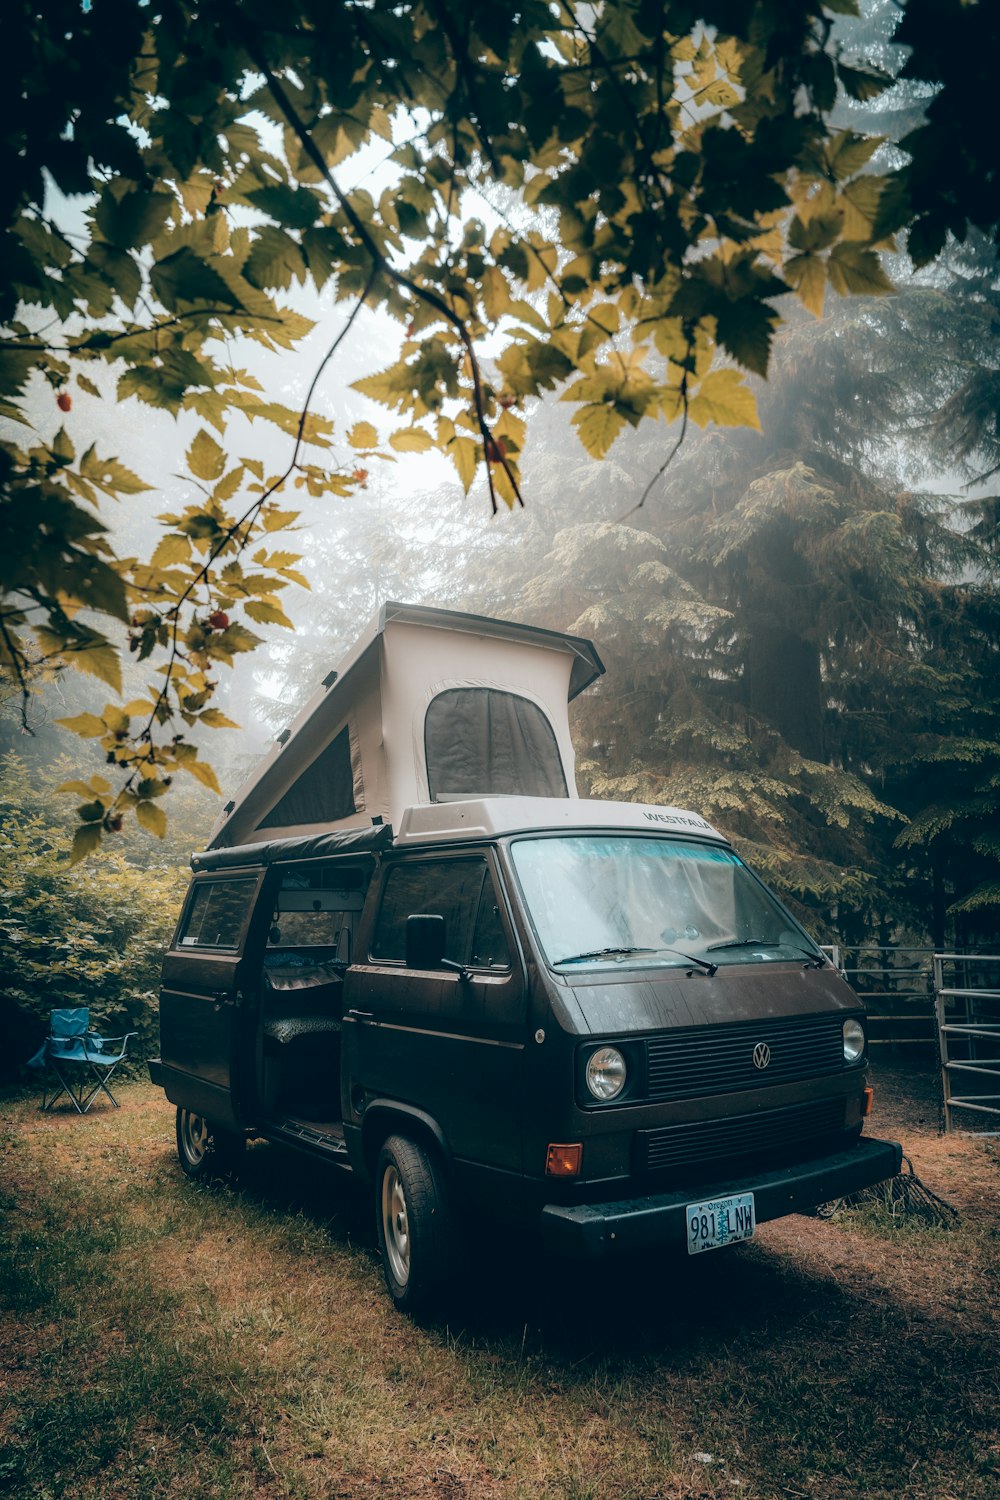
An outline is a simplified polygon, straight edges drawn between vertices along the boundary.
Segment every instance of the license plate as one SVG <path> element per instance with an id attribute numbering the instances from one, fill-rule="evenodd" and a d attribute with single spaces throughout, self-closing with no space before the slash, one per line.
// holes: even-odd
<path id="1" fill-rule="evenodd" d="M 751 1192 L 688 1205 L 685 1210 L 688 1254 L 695 1254 L 752 1238 L 755 1231 L 754 1197 Z"/>

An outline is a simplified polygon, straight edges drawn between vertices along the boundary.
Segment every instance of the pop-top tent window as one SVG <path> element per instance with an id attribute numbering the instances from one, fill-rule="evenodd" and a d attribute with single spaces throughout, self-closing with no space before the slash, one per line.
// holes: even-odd
<path id="1" fill-rule="evenodd" d="M 553 728 L 543 711 L 530 700 L 507 692 L 477 687 L 444 690 L 430 702 L 425 719 L 425 753 L 429 792 L 432 801 L 466 796 L 509 795 L 568 797 L 567 785 Z"/>
<path id="2" fill-rule="evenodd" d="M 349 730 L 345 727 L 303 773 L 257 826 L 261 829 L 272 827 L 279 828 L 300 825 L 321 825 L 334 822 L 356 812 L 352 769 Z"/>

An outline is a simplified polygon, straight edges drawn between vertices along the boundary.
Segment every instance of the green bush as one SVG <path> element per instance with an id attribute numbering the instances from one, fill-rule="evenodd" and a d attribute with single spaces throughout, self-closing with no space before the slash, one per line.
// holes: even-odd
<path id="1" fill-rule="evenodd" d="M 0 1052 L 0 1079 L 11 1079 L 47 1032 L 49 1012 L 55 1007 L 88 1005 L 94 1029 L 106 1035 L 139 1032 L 129 1051 L 136 1062 L 158 1050 L 157 994 L 160 960 L 178 913 L 189 873 L 178 863 L 137 865 L 125 849 L 70 868 L 67 860 L 72 833 L 54 788 L 73 771 L 64 764 L 40 774 L 12 753 L 0 760 L 0 1032 L 8 1041 Z"/>

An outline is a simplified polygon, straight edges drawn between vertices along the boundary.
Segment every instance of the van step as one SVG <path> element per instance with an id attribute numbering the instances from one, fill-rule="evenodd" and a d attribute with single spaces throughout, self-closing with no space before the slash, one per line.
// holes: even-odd
<path id="1" fill-rule="evenodd" d="M 270 1122 L 267 1128 L 267 1135 L 293 1140 L 299 1143 L 321 1148 L 326 1152 L 346 1156 L 347 1149 L 340 1122 L 326 1126 L 286 1120 Z"/>

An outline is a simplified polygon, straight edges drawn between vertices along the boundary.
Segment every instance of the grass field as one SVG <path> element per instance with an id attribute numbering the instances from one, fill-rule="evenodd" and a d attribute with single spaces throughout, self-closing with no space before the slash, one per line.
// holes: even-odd
<path id="1" fill-rule="evenodd" d="M 998 1270 L 1000 1266 L 999 1143 L 938 1134 L 925 1085 L 887 1069 L 875 1132 L 899 1137 L 923 1180 L 962 1210 L 962 1224 L 948 1232 L 872 1209 L 764 1226 L 753 1244 L 694 1260 L 649 1257 L 612 1271 L 571 1269 L 481 1229 L 470 1236 L 467 1278 L 448 1323 L 419 1328 L 395 1312 L 382 1287 L 368 1197 L 334 1172 L 256 1144 L 238 1189 L 190 1184 L 175 1163 L 171 1112 L 159 1092 L 142 1082 L 122 1085 L 120 1112 L 99 1103 L 88 1116 L 38 1114 L 35 1094 L 8 1093 L 0 1101 L 0 1492 L 23 1497 L 302 1497 L 438 1497 L 453 1500 L 565 1497 L 569 1500 L 670 1500 L 877 1497 L 990 1500 L 1000 1492 Z"/>

